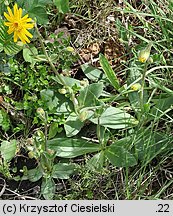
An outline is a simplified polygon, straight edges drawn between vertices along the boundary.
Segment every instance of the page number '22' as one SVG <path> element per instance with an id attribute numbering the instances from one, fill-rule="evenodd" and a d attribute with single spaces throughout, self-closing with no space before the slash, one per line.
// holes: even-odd
<path id="1" fill-rule="evenodd" d="M 165 212 L 163 213 L 169 212 L 169 204 L 158 204 L 158 210 L 155 212 Z"/>

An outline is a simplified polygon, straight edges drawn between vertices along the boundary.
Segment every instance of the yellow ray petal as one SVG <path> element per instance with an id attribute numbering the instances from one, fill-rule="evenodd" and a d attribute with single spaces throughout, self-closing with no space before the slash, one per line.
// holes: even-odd
<path id="1" fill-rule="evenodd" d="M 14 24 L 10 22 L 4 22 L 4 25 L 8 26 L 12 26 Z"/>
<path id="2" fill-rule="evenodd" d="M 14 18 L 14 16 L 10 8 L 11 7 L 7 7 L 8 12 L 10 17 L 13 18 Z"/>
<path id="3" fill-rule="evenodd" d="M 14 32 L 14 26 L 11 27 L 10 26 L 8 32 L 7 30 L 8 34 L 10 34 Z"/>
<path id="4" fill-rule="evenodd" d="M 30 43 L 30 41 L 27 37 L 26 35 L 21 32 L 18 34 L 18 35 L 22 42 L 25 43 L 28 42 L 26 43 Z M 24 41 L 25 41 L 26 42 L 24 42 Z"/>
<path id="5" fill-rule="evenodd" d="M 16 3 L 15 4 L 13 8 L 14 12 L 14 16 L 17 17 L 18 15 L 18 7 Z"/>
<path id="6" fill-rule="evenodd" d="M 25 29 L 23 29 L 23 33 L 29 37 L 32 38 L 33 36 L 30 32 Z"/>
<path id="7" fill-rule="evenodd" d="M 26 42 L 22 36 L 20 35 L 22 34 L 18 34 L 19 39 L 23 42 L 22 43 L 26 44 Z"/>
<path id="8" fill-rule="evenodd" d="M 21 21 L 23 22 L 31 22 L 33 20 L 31 18 L 27 18 L 23 20 Z"/>
<path id="9" fill-rule="evenodd" d="M 22 15 L 22 8 L 19 8 L 19 12 L 18 10 L 19 14 L 18 12 L 18 18 L 21 19 Z"/>
<path id="10" fill-rule="evenodd" d="M 13 22 L 14 19 L 11 17 L 5 12 L 4 11 L 4 15 L 8 21 Z"/>
<path id="11" fill-rule="evenodd" d="M 21 25 L 24 27 L 22 28 L 28 29 L 32 29 L 34 26 L 34 24 L 32 24 L 28 23 L 28 24 Z"/>
<path id="12" fill-rule="evenodd" d="M 15 30 L 14 35 L 14 42 L 17 42 L 18 38 L 18 34 Z"/>
<path id="13" fill-rule="evenodd" d="M 26 14 L 22 19 L 21 17 L 21 21 L 22 21 L 28 18 L 28 14 Z M 30 18 L 29 17 L 29 19 L 30 19 Z"/>

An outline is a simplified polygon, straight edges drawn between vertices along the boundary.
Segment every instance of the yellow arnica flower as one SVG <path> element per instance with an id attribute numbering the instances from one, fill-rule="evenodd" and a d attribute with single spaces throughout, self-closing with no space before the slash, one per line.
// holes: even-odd
<path id="1" fill-rule="evenodd" d="M 12 13 L 12 11 L 9 6 L 8 8 L 7 6 L 8 14 L 5 12 L 4 11 L 4 15 L 8 21 L 9 22 L 5 22 L 4 24 L 9 27 L 8 31 L 8 34 L 10 34 L 14 33 L 14 42 L 17 42 L 19 38 L 24 44 L 26 43 L 30 43 L 30 41 L 27 37 L 32 38 L 32 34 L 26 29 L 31 29 L 34 27 L 34 23 L 30 23 L 32 22 L 32 19 L 30 18 L 28 18 L 28 14 L 26 14 L 23 18 L 22 15 L 22 8 L 17 9 L 19 8 L 18 7 L 16 3 L 13 8 L 14 13 Z"/>

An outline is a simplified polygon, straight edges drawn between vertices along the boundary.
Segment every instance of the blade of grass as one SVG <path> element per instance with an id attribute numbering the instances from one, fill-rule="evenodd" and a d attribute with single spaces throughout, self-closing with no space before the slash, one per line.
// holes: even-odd
<path id="1" fill-rule="evenodd" d="M 120 86 L 119 81 L 108 61 L 106 57 L 102 54 L 100 54 L 99 57 L 100 63 L 102 68 L 106 75 L 108 79 L 112 85 L 116 90 L 119 90 Z"/>

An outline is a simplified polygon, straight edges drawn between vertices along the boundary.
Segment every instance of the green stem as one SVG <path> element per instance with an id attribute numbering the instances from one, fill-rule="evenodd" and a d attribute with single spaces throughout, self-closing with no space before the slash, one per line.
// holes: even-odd
<path id="1" fill-rule="evenodd" d="M 98 117 L 97 131 L 97 137 L 99 141 L 99 144 L 101 144 L 101 140 L 100 131 L 100 118 Z"/>
<path id="2" fill-rule="evenodd" d="M 47 52 L 43 42 L 42 37 L 39 31 L 36 22 L 35 24 L 35 28 L 38 35 L 38 39 L 39 39 L 43 52 L 45 56 L 53 71 L 58 77 L 58 78 L 60 81 L 62 85 L 66 86 L 66 84 L 62 78 L 61 77 L 61 76 L 57 71 L 50 58 Z"/>
<path id="3" fill-rule="evenodd" d="M 47 112 L 45 112 L 45 122 L 44 126 L 45 132 L 45 151 L 47 151 L 47 138 L 48 130 L 48 126 L 47 123 L 48 125 L 47 121 L 48 115 L 47 117 Z"/>
<path id="4" fill-rule="evenodd" d="M 67 85 L 61 76 L 56 69 L 49 56 L 44 45 L 42 37 L 38 29 L 36 22 L 35 23 L 35 28 L 38 36 L 39 42 L 40 40 L 41 47 L 46 58 L 49 64 L 52 69 L 52 70 L 58 78 L 62 85 L 66 87 L 68 89 L 70 89 L 71 99 L 73 103 L 75 112 L 76 112 L 77 115 L 78 113 L 78 111 L 76 101 L 75 94 L 74 94 L 72 89 L 68 86 Z"/>
<path id="5" fill-rule="evenodd" d="M 140 99 L 141 115 L 144 111 L 144 91 L 145 81 L 147 70 L 148 63 L 145 63 L 144 71 L 142 76 L 141 83 Z"/>

